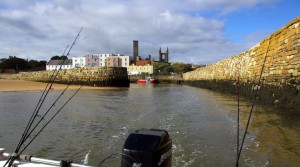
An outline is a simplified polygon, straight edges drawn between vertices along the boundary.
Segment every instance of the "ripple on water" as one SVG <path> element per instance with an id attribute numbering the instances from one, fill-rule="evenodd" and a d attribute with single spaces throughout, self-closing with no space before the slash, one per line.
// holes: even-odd
<path id="1" fill-rule="evenodd" d="M 231 166 L 235 164 L 236 149 L 234 145 L 236 130 L 236 97 L 224 95 L 216 92 L 184 86 L 159 87 L 155 86 L 150 87 L 134 85 L 130 88 L 125 90 L 97 91 L 82 91 L 70 102 L 37 139 L 35 143 L 27 149 L 28 154 L 33 154 L 43 158 L 64 159 L 72 158 L 76 162 L 82 162 L 87 154 L 91 165 L 98 164 L 100 160 L 114 153 L 121 153 L 124 142 L 129 133 L 142 128 L 155 128 L 168 130 L 173 142 L 173 167 L 187 166 L 191 167 L 208 166 Z M 300 136 L 298 115 L 293 113 L 268 111 L 272 109 L 261 107 L 256 107 L 248 134 L 245 143 L 241 163 L 245 166 L 296 166 L 299 161 L 299 140 Z M 40 94 L 36 92 L 12 92 L 0 94 L 0 106 L 5 110 L 0 110 L 0 144 L 5 143 L 1 147 L 13 149 L 23 129 L 34 106 Z M 248 101 L 241 101 L 241 131 L 244 129 L 248 114 L 249 105 Z M 119 159 L 109 159 L 105 166 L 120 166 Z M 57 97 L 57 93 L 53 93 L 49 99 L 53 101 Z"/>

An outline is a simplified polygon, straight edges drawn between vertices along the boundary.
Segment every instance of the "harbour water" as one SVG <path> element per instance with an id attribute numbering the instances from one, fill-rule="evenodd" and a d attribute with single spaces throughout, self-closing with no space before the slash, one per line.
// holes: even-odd
<path id="1" fill-rule="evenodd" d="M 86 157 L 90 165 L 96 165 L 105 158 L 113 154 L 120 153 L 124 142 L 129 133 L 135 130 L 145 128 L 164 129 L 168 131 L 173 141 L 173 148 L 172 167 L 226 166 L 235 166 L 236 157 L 237 97 L 207 90 L 185 86 L 171 85 L 145 85 L 131 84 L 130 88 L 115 90 L 81 90 L 27 149 L 25 153 L 42 158 L 48 158 L 57 160 L 66 159 L 71 159 L 78 163 L 83 163 Z M 240 161 L 240 166 L 297 166 L 300 162 L 300 112 L 285 111 L 256 104 Z M 42 92 L 0 92 L 0 146 L 10 152 L 14 150 Z M 243 132 L 250 108 L 250 102 L 242 98 L 241 103 L 241 133 Z M 45 105 L 41 111 L 45 112 L 60 93 L 60 91 L 51 91 L 48 95 Z M 74 91 L 69 91 L 62 96 L 61 102 L 55 105 L 54 111 L 58 110 Z M 116 158 L 107 160 L 103 166 L 120 166 L 120 159 Z M 42 121 L 43 125 L 50 118 L 46 118 Z"/>

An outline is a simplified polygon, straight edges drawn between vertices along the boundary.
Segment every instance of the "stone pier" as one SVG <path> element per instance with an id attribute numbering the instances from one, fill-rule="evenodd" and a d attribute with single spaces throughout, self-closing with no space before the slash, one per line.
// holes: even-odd
<path id="1" fill-rule="evenodd" d="M 300 109 L 300 29 L 300 17 L 297 17 L 286 25 L 263 40 L 249 50 L 216 63 L 203 68 L 198 69 L 194 71 L 186 73 L 183 76 L 186 84 L 207 88 L 235 93 L 237 90 L 236 84 L 239 79 L 240 85 L 240 90 L 244 96 L 252 96 L 254 91 L 258 88 L 259 82 L 261 82 L 259 97 L 260 101 L 270 104 Z M 259 80 L 262 71 L 262 77 L 260 81 Z"/>
<path id="2" fill-rule="evenodd" d="M 57 83 L 69 84 L 72 80 L 72 84 L 78 84 L 96 86 L 102 86 L 123 87 L 129 87 L 129 80 L 127 74 L 127 68 L 119 67 L 113 67 L 115 68 L 109 67 L 110 68 L 104 67 L 85 67 L 83 68 L 77 68 L 64 70 L 60 70 L 54 82 Z M 11 79 L 18 79 L 34 81 L 43 82 L 48 82 L 55 71 L 49 70 L 48 71 L 28 72 L 22 72 L 18 74 L 9 75 L 3 76 L 2 74 L 2 78 Z"/>

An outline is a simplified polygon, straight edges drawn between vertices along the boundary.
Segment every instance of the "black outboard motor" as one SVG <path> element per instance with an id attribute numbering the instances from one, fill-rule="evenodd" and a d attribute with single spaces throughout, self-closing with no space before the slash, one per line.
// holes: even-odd
<path id="1" fill-rule="evenodd" d="M 138 130 L 128 136 L 123 148 L 122 155 L 121 167 L 171 167 L 172 153 L 172 142 L 167 131 L 163 130 L 149 129 L 151 130 Z"/>

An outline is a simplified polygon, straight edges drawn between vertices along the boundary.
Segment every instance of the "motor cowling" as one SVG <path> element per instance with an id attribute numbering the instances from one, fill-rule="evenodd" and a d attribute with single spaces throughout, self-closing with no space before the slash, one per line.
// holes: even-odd
<path id="1" fill-rule="evenodd" d="M 167 131 L 163 130 L 149 129 L 151 130 L 138 130 L 128 136 L 125 142 L 123 147 L 122 154 L 121 167 L 171 167 L 172 155 L 172 141 Z"/>

